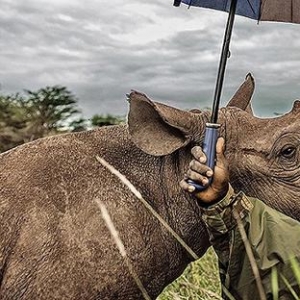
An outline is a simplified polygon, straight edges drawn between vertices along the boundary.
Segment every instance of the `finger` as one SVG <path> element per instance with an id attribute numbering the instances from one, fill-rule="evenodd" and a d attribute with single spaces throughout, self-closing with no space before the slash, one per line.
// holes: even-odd
<path id="1" fill-rule="evenodd" d="M 216 164 L 219 165 L 224 165 L 225 157 L 224 158 L 225 145 L 225 141 L 223 137 L 219 137 L 216 144 Z"/>
<path id="2" fill-rule="evenodd" d="M 181 182 L 180 180 L 180 187 L 184 190 L 188 192 L 192 193 L 194 192 L 196 188 L 192 185 L 187 182 L 186 180 L 182 180 Z"/>
<path id="3" fill-rule="evenodd" d="M 206 163 L 206 156 L 204 152 L 203 152 L 201 147 L 200 146 L 196 146 L 192 148 L 191 153 L 195 159 L 201 162 L 202 163 Z"/>
<path id="4" fill-rule="evenodd" d="M 187 179 L 189 179 L 193 181 L 202 185 L 202 186 L 206 186 L 209 182 L 208 178 L 206 176 L 202 175 L 197 172 L 193 171 L 194 170 L 189 169 L 186 174 L 187 178 L 188 177 Z"/>
<path id="5" fill-rule="evenodd" d="M 225 149 L 225 141 L 223 137 L 219 137 L 216 144 L 216 153 L 219 154 L 223 154 L 223 153 Z"/>
<path id="6" fill-rule="evenodd" d="M 189 165 L 189 169 L 191 169 L 191 170 L 206 176 L 209 177 L 210 177 L 214 174 L 213 173 L 212 169 L 196 160 L 192 160 Z"/>

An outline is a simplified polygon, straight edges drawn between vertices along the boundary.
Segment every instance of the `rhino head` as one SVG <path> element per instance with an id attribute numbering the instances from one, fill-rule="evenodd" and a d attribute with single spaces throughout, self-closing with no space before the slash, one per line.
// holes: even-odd
<path id="1" fill-rule="evenodd" d="M 299 204 L 300 190 L 300 135 L 299 131 L 300 127 L 299 119 L 300 115 L 300 102 L 295 100 L 293 108 L 290 112 L 279 117 L 262 119 L 256 117 L 251 113 L 236 109 L 223 109 L 223 120 L 226 128 L 225 132 L 226 140 L 226 155 L 229 161 L 230 177 L 232 185 L 237 189 L 242 190 L 247 194 L 258 198 L 264 201 L 271 206 L 298 220 L 300 219 L 300 208 Z"/>
<path id="2" fill-rule="evenodd" d="M 262 119 L 254 116 L 251 107 L 251 100 L 254 89 L 254 79 L 249 73 L 244 82 L 230 101 L 227 106 L 220 110 L 218 122 L 221 124 L 220 135 L 226 139 L 226 149 L 225 154 L 229 162 L 230 180 L 232 185 L 236 191 L 242 190 L 250 196 L 257 197 L 272 207 L 300 221 L 300 208 L 298 201 L 300 194 L 300 135 L 299 130 L 300 102 L 296 101 L 291 112 L 279 117 Z M 131 107 L 128 120 L 130 133 L 134 144 L 147 153 L 156 156 L 161 156 L 183 151 L 182 160 L 191 159 L 187 153 L 193 145 L 202 143 L 205 127 L 205 122 L 209 122 L 210 112 L 192 111 L 188 112 L 175 109 L 159 103 L 152 102 L 143 94 L 132 92 L 131 97 Z"/>

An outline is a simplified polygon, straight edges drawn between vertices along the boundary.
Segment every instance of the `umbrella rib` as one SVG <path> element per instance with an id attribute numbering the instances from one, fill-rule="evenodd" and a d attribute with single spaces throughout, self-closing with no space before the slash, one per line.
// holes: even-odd
<path id="1" fill-rule="evenodd" d="M 255 17 L 255 11 L 250 1 L 248 0 L 247 1 Z"/>

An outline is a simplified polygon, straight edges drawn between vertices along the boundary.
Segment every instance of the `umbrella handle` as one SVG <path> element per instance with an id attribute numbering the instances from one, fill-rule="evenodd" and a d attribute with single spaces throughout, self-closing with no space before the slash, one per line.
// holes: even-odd
<path id="1" fill-rule="evenodd" d="M 213 171 L 215 164 L 216 144 L 218 137 L 218 130 L 220 126 L 220 124 L 212 123 L 206 123 L 205 135 L 203 143 L 203 151 L 206 155 L 207 159 L 206 165 L 210 167 Z M 187 180 L 188 183 L 196 188 L 195 193 L 200 192 L 204 190 L 211 184 L 212 180 L 210 177 L 208 185 L 204 186 L 191 180 Z"/>

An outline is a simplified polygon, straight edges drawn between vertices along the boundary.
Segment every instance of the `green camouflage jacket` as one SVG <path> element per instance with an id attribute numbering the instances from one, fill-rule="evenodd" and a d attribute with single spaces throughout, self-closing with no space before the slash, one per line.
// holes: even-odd
<path id="1" fill-rule="evenodd" d="M 231 187 L 226 197 L 218 203 L 207 208 L 202 208 L 203 217 L 209 232 L 211 242 L 219 259 L 220 275 L 223 288 L 223 298 L 228 299 L 241 299 L 245 300 L 268 299 L 300 299 L 299 285 L 300 285 L 291 266 L 291 257 L 294 257 L 300 263 L 300 223 L 293 219 L 269 207 L 257 199 L 248 197 L 241 192 L 235 196 Z M 276 289 L 272 288 L 271 273 L 274 279 L 278 277 L 277 285 L 278 289 L 278 298 L 276 298 Z M 261 289 L 259 288 L 257 282 L 260 282 Z M 261 280 L 255 280 L 258 276 Z M 260 295 L 259 291 L 263 291 Z"/>

